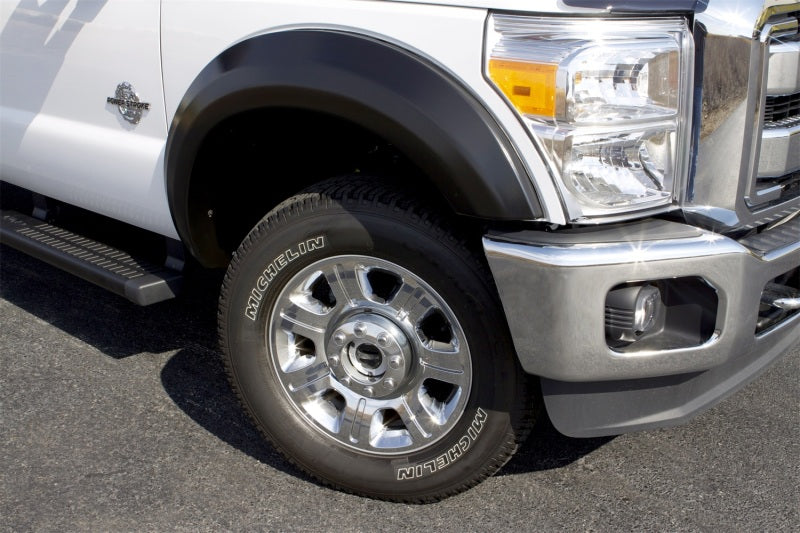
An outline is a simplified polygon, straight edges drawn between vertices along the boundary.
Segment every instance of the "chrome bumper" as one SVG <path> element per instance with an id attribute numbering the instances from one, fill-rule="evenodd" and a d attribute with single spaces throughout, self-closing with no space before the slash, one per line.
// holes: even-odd
<path id="1" fill-rule="evenodd" d="M 637 379 L 700 372 L 725 365 L 741 358 L 776 357 L 800 339 L 800 312 L 795 314 L 761 334 L 755 334 L 759 304 L 765 284 L 776 277 L 800 266 L 800 217 L 760 237 L 757 242 L 735 240 L 679 223 L 651 220 L 608 229 L 594 228 L 565 233 L 525 232 L 486 235 L 483 240 L 484 249 L 497 285 L 520 362 L 528 373 L 564 382 L 590 382 Z M 701 277 L 716 290 L 718 298 L 715 332 L 707 342 L 690 348 L 622 353 L 610 349 L 605 338 L 604 320 L 606 295 L 613 287 L 626 282 L 666 279 L 682 277 Z"/>

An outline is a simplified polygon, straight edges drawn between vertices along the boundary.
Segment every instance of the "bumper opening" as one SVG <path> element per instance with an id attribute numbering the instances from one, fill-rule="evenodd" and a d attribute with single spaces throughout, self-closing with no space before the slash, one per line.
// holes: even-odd
<path id="1" fill-rule="evenodd" d="M 657 351 L 689 348 L 703 345 L 714 336 L 719 304 L 717 292 L 708 282 L 698 277 L 686 277 L 616 285 L 606 296 L 605 315 L 606 342 L 609 348 L 623 354 L 631 354 L 641 351 Z M 642 295 L 657 295 L 659 300 L 649 305 L 641 305 Z M 643 323 L 648 327 L 641 327 Z"/>

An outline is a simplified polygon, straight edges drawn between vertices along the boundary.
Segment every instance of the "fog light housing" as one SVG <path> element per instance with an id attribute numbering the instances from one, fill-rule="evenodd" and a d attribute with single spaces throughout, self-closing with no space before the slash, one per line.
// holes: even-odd
<path id="1" fill-rule="evenodd" d="M 608 348 L 622 355 L 631 355 L 689 348 L 707 343 L 720 333 L 717 329 L 719 309 L 719 297 L 715 288 L 704 279 L 695 277 L 632 281 L 614 286 L 607 294 L 605 302 L 605 331 Z"/>
<path id="2" fill-rule="evenodd" d="M 657 327 L 663 314 L 663 307 L 661 292 L 657 286 L 648 284 L 623 287 L 610 291 L 607 297 L 605 307 L 605 322 L 607 339 L 614 341 L 632 342 L 637 340 Z"/>

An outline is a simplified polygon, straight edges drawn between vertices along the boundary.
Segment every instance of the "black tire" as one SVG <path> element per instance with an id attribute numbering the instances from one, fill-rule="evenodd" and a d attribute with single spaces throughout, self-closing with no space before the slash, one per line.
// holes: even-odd
<path id="1" fill-rule="evenodd" d="M 378 499 L 412 502 L 432 501 L 461 492 L 493 474 L 510 458 L 532 424 L 528 380 L 517 363 L 500 306 L 484 261 L 449 229 L 447 220 L 380 181 L 359 176 L 331 179 L 276 206 L 249 234 L 233 256 L 222 287 L 219 315 L 220 340 L 230 381 L 253 420 L 269 441 L 293 463 L 330 486 Z M 349 275 L 357 285 L 335 284 Z M 447 365 L 432 364 L 441 352 Z M 413 293 L 404 304 L 394 301 Z M 349 301 L 343 296 L 355 292 Z"/>

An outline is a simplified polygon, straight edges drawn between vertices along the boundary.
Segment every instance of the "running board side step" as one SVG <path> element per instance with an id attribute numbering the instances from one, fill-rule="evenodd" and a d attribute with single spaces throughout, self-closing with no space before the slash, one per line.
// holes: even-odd
<path id="1" fill-rule="evenodd" d="M 122 251 L 23 214 L 6 210 L 0 212 L 0 242 L 124 297 L 139 305 L 148 305 L 173 298 L 178 294 L 182 283 L 182 276 L 180 272 L 135 258 Z"/>

